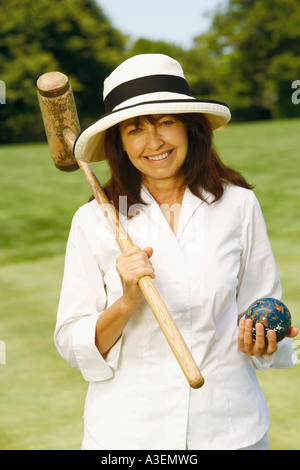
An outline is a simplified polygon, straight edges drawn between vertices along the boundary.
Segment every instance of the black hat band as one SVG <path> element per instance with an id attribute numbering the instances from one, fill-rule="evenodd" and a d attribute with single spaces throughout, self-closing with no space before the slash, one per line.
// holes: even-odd
<path id="1" fill-rule="evenodd" d="M 105 107 L 105 112 L 108 113 L 112 112 L 115 107 L 128 100 L 137 96 L 159 92 L 166 92 L 182 94 L 191 96 L 190 89 L 185 79 L 181 77 L 172 75 L 152 75 L 131 80 L 121 84 L 113 89 L 106 97 L 104 101 Z"/>

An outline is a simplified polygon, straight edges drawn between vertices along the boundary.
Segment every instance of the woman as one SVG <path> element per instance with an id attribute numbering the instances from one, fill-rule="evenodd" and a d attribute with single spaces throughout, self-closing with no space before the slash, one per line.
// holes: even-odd
<path id="1" fill-rule="evenodd" d="M 121 64 L 104 82 L 105 115 L 79 136 L 74 151 L 77 158 L 91 162 L 107 158 L 111 167 L 112 177 L 105 189 L 136 246 L 122 255 L 101 209 L 94 200 L 78 210 L 73 220 L 67 247 L 65 269 L 54 340 L 61 355 L 90 382 L 85 405 L 83 449 L 216 449 L 267 448 L 268 410 L 254 368 L 292 367 L 292 340 L 287 338 L 277 345 L 274 331 L 269 332 L 266 346 L 262 325 L 257 325 L 257 341 L 252 341 L 252 323 L 242 317 L 253 301 L 263 296 L 281 297 L 281 286 L 259 205 L 249 185 L 242 176 L 222 163 L 212 145 L 212 131 L 225 125 L 231 119 L 228 107 L 223 103 L 195 99 L 191 96 L 180 65 L 174 60 L 159 53 L 135 56 Z M 196 390 L 190 388 L 138 287 L 138 281 L 144 274 L 152 277 L 205 378 L 204 387 Z M 295 337 L 297 330 L 292 328 L 288 334 Z"/>

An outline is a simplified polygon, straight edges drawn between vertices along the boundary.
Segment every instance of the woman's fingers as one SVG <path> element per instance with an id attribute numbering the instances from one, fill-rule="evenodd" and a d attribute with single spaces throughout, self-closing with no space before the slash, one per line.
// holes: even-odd
<path id="1" fill-rule="evenodd" d="M 153 266 L 149 258 L 152 256 L 153 250 L 151 247 L 147 247 L 144 251 L 136 247 L 134 247 L 116 259 L 116 267 L 122 279 L 126 282 L 130 282 L 137 283 L 139 279 L 143 276 L 148 275 L 153 278 L 155 277 L 154 270 Z"/>
<path id="2" fill-rule="evenodd" d="M 116 260 L 116 268 L 121 279 L 124 293 L 127 297 L 142 297 L 138 285 L 139 279 L 145 276 L 150 276 L 151 278 L 155 278 L 154 268 L 149 258 L 153 255 L 153 250 L 151 247 L 147 247 L 143 250 L 135 246 L 127 252 L 119 256 Z"/>
<path id="3" fill-rule="evenodd" d="M 268 341 L 266 345 L 265 337 L 265 333 L 264 326 L 260 323 L 256 323 L 255 328 L 255 332 L 256 340 L 253 339 L 253 323 L 251 319 L 246 319 L 242 317 L 239 323 L 238 340 L 238 346 L 240 350 L 244 353 L 248 355 L 255 356 L 259 357 L 265 354 L 270 355 L 277 351 L 277 347 L 276 334 L 274 330 L 269 330 L 267 333 L 267 337 Z"/>
<path id="4" fill-rule="evenodd" d="M 151 247 L 147 247 L 142 250 L 147 254 L 148 258 L 152 258 L 151 257 L 153 253 L 153 248 Z"/>
<path id="5" fill-rule="evenodd" d="M 253 346 L 252 355 L 259 356 L 261 356 L 266 353 L 266 349 L 265 336 L 264 326 L 260 323 L 257 323 L 255 329 L 256 335 L 256 339 L 257 340 L 253 341 Z M 251 325 L 251 332 L 253 329 L 252 321 L 250 319 Z"/>
<path id="6" fill-rule="evenodd" d="M 277 349 L 277 343 L 276 332 L 273 330 L 269 330 L 267 333 L 268 342 L 266 354 L 270 354 L 268 355 L 275 353 Z"/>
<path id="7" fill-rule="evenodd" d="M 288 332 L 287 337 L 291 337 L 292 338 L 297 336 L 299 331 L 298 330 L 296 327 L 291 326 Z"/>

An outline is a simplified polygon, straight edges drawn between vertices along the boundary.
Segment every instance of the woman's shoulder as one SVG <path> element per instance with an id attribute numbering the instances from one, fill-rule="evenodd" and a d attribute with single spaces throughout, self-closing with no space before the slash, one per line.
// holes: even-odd
<path id="1" fill-rule="evenodd" d="M 243 188 L 230 183 L 224 183 L 224 191 L 222 197 L 215 202 L 213 202 L 213 196 L 207 200 L 212 203 L 208 205 L 213 212 L 217 211 L 221 211 L 228 214 L 231 213 L 241 214 L 250 213 L 260 206 L 255 194 L 252 189 Z"/>
<path id="2" fill-rule="evenodd" d="M 80 225 L 98 223 L 101 219 L 105 219 L 104 211 L 100 207 L 95 198 L 79 207 L 76 211 L 73 217 L 73 223 L 76 223 Z"/>
<path id="3" fill-rule="evenodd" d="M 224 201 L 239 204 L 255 203 L 256 197 L 254 193 L 253 190 L 242 187 L 229 183 L 225 183 L 224 186 L 224 192 L 222 198 Z"/>

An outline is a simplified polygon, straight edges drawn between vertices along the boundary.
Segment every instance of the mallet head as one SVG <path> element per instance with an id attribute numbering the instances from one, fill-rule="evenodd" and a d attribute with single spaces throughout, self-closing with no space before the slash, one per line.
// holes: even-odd
<path id="1" fill-rule="evenodd" d="M 67 76 L 59 72 L 49 72 L 40 76 L 37 82 L 38 93 L 38 97 L 46 133 L 51 155 L 55 165 L 58 169 L 68 172 L 74 171 L 79 168 L 73 153 L 72 148 L 64 138 L 64 131 L 69 128 L 76 137 L 80 132 L 80 126 L 75 103 L 72 89 L 68 80 Z"/>

